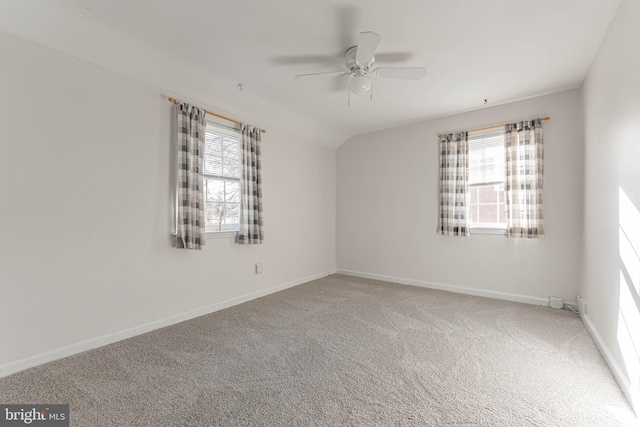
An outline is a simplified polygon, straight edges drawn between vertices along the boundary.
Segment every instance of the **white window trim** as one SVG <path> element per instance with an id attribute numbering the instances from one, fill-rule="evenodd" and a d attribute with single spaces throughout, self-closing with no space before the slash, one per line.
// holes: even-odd
<path id="1" fill-rule="evenodd" d="M 238 232 L 239 231 L 229 230 L 224 230 L 220 231 L 213 231 L 205 232 L 205 238 L 208 240 L 212 239 L 235 238 Z M 171 235 L 173 239 L 175 239 L 177 235 L 177 233 L 172 231 Z"/>
<path id="2" fill-rule="evenodd" d="M 469 230 L 471 234 L 494 235 L 506 235 L 507 229 L 506 225 L 503 227 L 497 227 L 501 224 L 492 225 L 481 225 L 469 226 Z"/>
<path id="3" fill-rule="evenodd" d="M 239 232 L 236 230 L 222 230 L 220 231 L 208 231 L 205 233 L 206 237 L 207 240 L 214 239 L 232 238 L 236 239 L 235 238 L 238 233 Z"/>

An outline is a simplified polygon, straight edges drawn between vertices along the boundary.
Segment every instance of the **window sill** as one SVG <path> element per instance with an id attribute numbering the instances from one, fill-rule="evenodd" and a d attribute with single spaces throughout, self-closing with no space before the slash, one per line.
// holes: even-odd
<path id="1" fill-rule="evenodd" d="M 502 228 L 480 227 L 470 227 L 470 234 L 472 235 L 476 234 L 481 235 L 501 235 L 506 236 L 506 228 Z"/>
<path id="2" fill-rule="evenodd" d="M 206 238 L 207 240 L 212 239 L 233 238 L 237 235 L 238 231 L 234 230 L 228 230 L 226 231 L 225 231 L 206 232 Z"/>

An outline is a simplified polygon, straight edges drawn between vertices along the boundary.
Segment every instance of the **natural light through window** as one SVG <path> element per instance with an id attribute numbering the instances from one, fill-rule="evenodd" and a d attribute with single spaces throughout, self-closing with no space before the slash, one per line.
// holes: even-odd
<path id="1" fill-rule="evenodd" d="M 617 334 L 617 339 L 624 361 L 624 367 L 632 387 L 636 389 L 640 386 L 640 295 L 639 291 L 640 277 L 640 211 L 622 188 L 619 188 L 619 252 L 620 256 L 619 303 Z"/>
<path id="2" fill-rule="evenodd" d="M 622 189 L 620 187 L 619 192 L 619 212 L 620 256 L 623 263 L 624 267 L 628 273 L 636 293 L 640 295 L 640 212 Z"/>
<path id="3" fill-rule="evenodd" d="M 469 135 L 469 183 L 468 187 L 469 195 L 469 209 L 470 227 L 477 230 L 486 229 L 495 229 L 506 230 L 505 198 L 504 193 L 505 166 L 504 131 L 500 130 L 491 132 L 475 133 Z"/>
<path id="4" fill-rule="evenodd" d="M 237 131 L 208 123 L 205 136 L 204 171 L 205 218 L 206 232 L 216 232 L 238 230 L 239 226 L 240 204 L 240 179 L 239 150 L 240 136 Z"/>

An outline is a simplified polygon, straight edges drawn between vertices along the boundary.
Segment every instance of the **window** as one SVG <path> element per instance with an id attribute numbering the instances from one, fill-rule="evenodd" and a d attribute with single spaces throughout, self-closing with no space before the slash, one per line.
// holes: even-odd
<path id="1" fill-rule="evenodd" d="M 494 131 L 489 132 L 469 134 L 469 180 L 468 184 L 469 196 L 469 224 L 472 231 L 489 230 L 493 229 L 506 230 L 506 214 L 504 188 L 505 172 L 504 130 Z"/>
<path id="2" fill-rule="evenodd" d="M 203 172 L 205 209 L 205 224 L 207 233 L 239 230 L 240 205 L 240 170 L 239 159 L 240 135 L 237 131 L 208 122 L 205 135 L 204 168 Z"/>

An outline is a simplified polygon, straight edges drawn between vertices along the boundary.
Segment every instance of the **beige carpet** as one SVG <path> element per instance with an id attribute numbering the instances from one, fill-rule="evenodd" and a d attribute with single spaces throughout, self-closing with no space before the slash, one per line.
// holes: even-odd
<path id="1" fill-rule="evenodd" d="M 606 426 L 627 425 L 633 414 L 579 317 L 570 312 L 350 277 L 334 275 L 215 313 L 0 379 L 0 403 L 70 403 L 72 426 L 110 426 L 357 425 L 376 426 L 399 425 L 434 426 Z"/>

